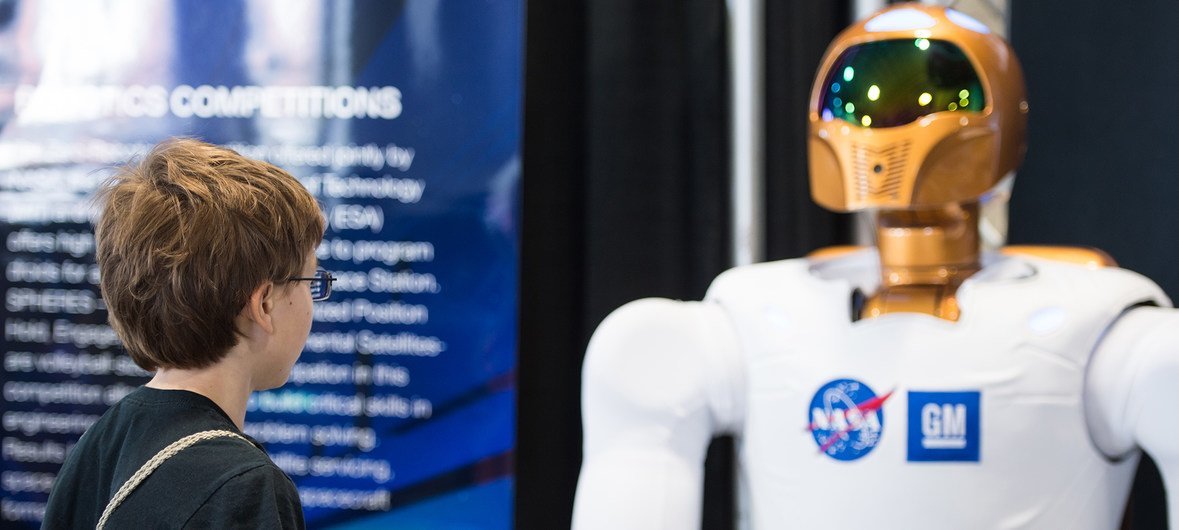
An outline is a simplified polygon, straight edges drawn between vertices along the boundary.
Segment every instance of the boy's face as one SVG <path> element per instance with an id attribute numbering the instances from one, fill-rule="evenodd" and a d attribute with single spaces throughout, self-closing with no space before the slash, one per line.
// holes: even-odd
<path id="1" fill-rule="evenodd" d="M 282 285 L 276 285 L 272 293 L 274 332 L 267 357 L 257 369 L 255 390 L 259 390 L 279 387 L 285 383 L 306 342 L 312 322 L 312 299 L 310 286 L 307 281 L 297 281 Z M 317 258 L 312 250 L 305 259 L 300 277 L 314 277 L 317 267 Z"/>

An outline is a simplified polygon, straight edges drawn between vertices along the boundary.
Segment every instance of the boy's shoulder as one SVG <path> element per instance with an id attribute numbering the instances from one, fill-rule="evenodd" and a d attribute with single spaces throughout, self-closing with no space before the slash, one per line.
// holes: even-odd
<path id="1" fill-rule="evenodd" d="M 158 390 L 144 387 L 133 391 L 109 409 L 82 437 L 67 456 L 49 500 L 46 513 L 46 522 L 69 522 L 68 526 L 94 526 L 90 518 L 101 512 L 115 491 L 149 460 L 170 444 L 191 434 L 213 430 L 238 431 L 231 420 L 209 399 L 191 392 Z M 133 514 L 143 518 L 164 503 L 174 507 L 170 514 L 158 514 L 150 518 L 191 516 L 209 498 L 228 483 L 250 482 L 255 490 L 268 484 L 280 495 L 297 495 L 291 482 L 252 439 L 233 436 L 202 440 L 167 459 L 118 507 L 119 518 Z M 187 519 L 180 519 L 177 528 Z M 129 522 L 144 519 L 124 519 Z M 248 493 L 243 489 L 235 494 Z"/>

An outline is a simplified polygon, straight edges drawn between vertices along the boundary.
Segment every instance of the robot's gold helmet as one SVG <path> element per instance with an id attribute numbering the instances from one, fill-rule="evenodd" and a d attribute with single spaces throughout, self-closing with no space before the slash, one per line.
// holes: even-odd
<path id="1" fill-rule="evenodd" d="M 923 208 L 977 200 L 1019 165 L 1024 155 L 1027 106 L 1022 70 L 1011 47 L 977 20 L 951 9 L 903 3 L 883 10 L 839 34 L 824 55 L 811 93 L 808 147 L 812 196 L 821 206 L 838 211 Z"/>

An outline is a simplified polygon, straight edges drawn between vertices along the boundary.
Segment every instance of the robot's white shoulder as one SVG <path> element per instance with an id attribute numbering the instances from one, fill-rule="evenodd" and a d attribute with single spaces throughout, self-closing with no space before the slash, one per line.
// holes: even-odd
<path id="1" fill-rule="evenodd" d="M 1040 271 L 1062 276 L 1064 283 L 1077 280 L 1079 276 L 1087 276 L 1086 282 L 1076 284 L 1076 291 L 1091 299 L 1095 293 L 1104 293 L 1116 297 L 1128 305 L 1142 304 L 1169 307 L 1171 303 L 1167 296 L 1154 282 L 1135 272 L 1119 268 L 1113 258 L 1100 249 L 1088 247 L 1053 246 L 1006 246 L 999 251 L 1003 256 L 1017 257 L 1033 262 Z"/>
<path id="2" fill-rule="evenodd" d="M 595 331 L 588 346 L 583 372 L 583 408 L 585 415 L 603 423 L 626 421 L 664 423 L 668 421 L 691 420 L 713 431 L 730 431 L 739 423 L 742 376 L 743 372 L 738 342 L 729 317 L 721 306 L 705 302 L 685 302 L 652 298 L 631 302 L 612 312 Z M 603 431 L 615 431 L 626 427 L 601 425 Z M 704 414 L 705 418 L 685 418 L 685 413 Z M 606 411 L 621 407 L 627 409 L 623 416 L 619 410 Z"/>
<path id="3" fill-rule="evenodd" d="M 1040 287 L 1057 292 L 1066 300 L 1078 306 L 1085 305 L 1099 307 L 1118 312 L 1140 305 L 1171 307 L 1171 301 L 1157 284 L 1136 272 L 1094 262 L 1081 262 L 1042 257 L 1032 254 L 1025 254 L 1019 258 L 1030 263 L 1040 278 Z"/>
<path id="4" fill-rule="evenodd" d="M 834 260 L 802 258 L 762 263 L 734 268 L 718 276 L 708 290 L 706 299 L 723 307 L 732 316 L 739 335 L 746 344 L 746 354 L 751 363 L 763 350 L 758 339 L 776 334 L 782 318 L 799 325 L 824 327 L 841 325 L 851 318 L 851 296 L 854 289 L 874 283 L 879 277 L 878 259 L 873 249 L 865 249 Z"/>
<path id="5" fill-rule="evenodd" d="M 663 530 L 699 527 L 699 500 L 702 493 L 703 462 L 708 444 L 715 433 L 739 431 L 743 410 L 743 367 L 738 341 L 726 310 L 714 303 L 646 299 L 627 304 L 610 314 L 596 330 L 588 347 L 583 370 L 582 405 L 584 433 L 584 457 L 574 509 L 573 528 L 577 530 Z"/>
<path id="6" fill-rule="evenodd" d="M 820 275 L 812 273 L 812 268 L 820 261 L 806 258 L 800 258 L 747 265 L 727 270 L 718 276 L 708 289 L 706 300 L 715 301 L 727 306 L 727 302 L 747 302 L 751 300 L 770 299 L 779 299 L 783 296 L 797 299 L 823 295 L 824 282 L 818 281 Z M 854 264 L 853 266 L 875 271 L 875 254 L 869 249 L 846 257 L 843 261 Z"/>

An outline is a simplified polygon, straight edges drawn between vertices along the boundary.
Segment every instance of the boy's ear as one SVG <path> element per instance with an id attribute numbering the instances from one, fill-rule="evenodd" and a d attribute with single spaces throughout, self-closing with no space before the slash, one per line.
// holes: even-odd
<path id="1" fill-rule="evenodd" d="M 272 315 L 274 304 L 271 295 L 274 290 L 274 284 L 268 281 L 261 284 L 252 292 L 248 302 L 243 310 L 244 315 L 268 333 L 273 333 L 274 329 Z"/>

